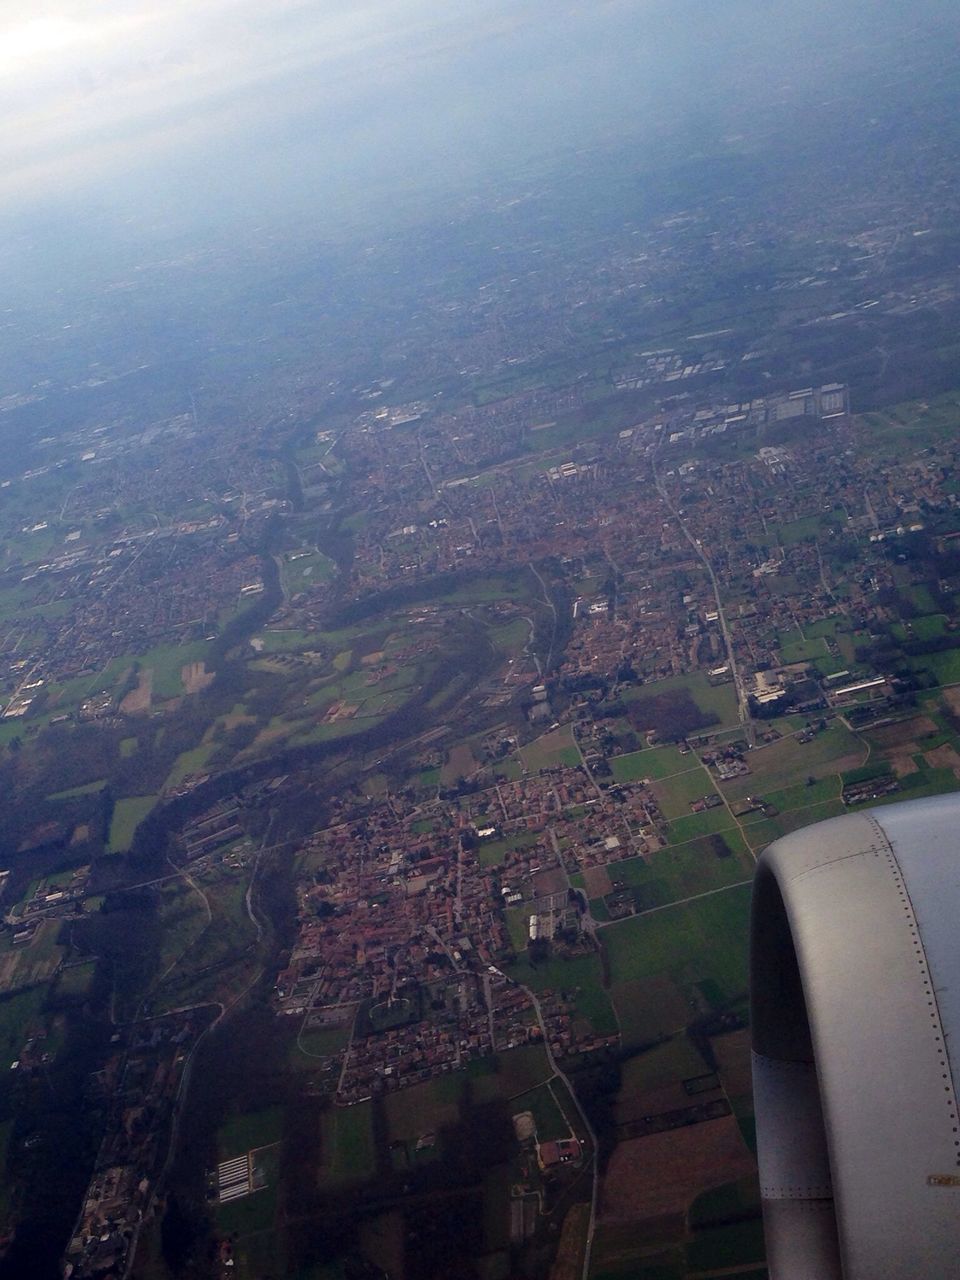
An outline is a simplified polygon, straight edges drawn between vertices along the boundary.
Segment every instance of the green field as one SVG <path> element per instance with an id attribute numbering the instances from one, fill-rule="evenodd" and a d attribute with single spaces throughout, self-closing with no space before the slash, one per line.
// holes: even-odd
<path id="1" fill-rule="evenodd" d="M 802 638 L 797 631 L 782 633 L 778 638 L 778 644 L 782 663 L 787 664 L 806 662 L 815 662 L 829 657 L 829 651 L 823 638 L 813 638 L 805 631 L 806 639 Z"/>
<path id="2" fill-rule="evenodd" d="M 511 1102 L 511 1110 L 514 1115 L 524 1111 L 531 1111 L 535 1120 L 538 1142 L 544 1142 L 571 1137 L 571 1129 L 566 1117 L 557 1100 L 550 1083 L 545 1083 L 528 1092 L 513 1098 Z"/>
<path id="3" fill-rule="evenodd" d="M 100 779 L 95 781 L 51 794 L 47 798 L 55 801 L 75 798 L 90 794 L 99 793 L 106 785 L 106 779 Z"/>
<path id="4" fill-rule="evenodd" d="M 391 1093 L 384 1098 L 383 1107 L 387 1125 L 388 1140 L 414 1144 L 421 1136 L 432 1132 L 439 1138 L 443 1129 L 455 1126 L 459 1121 L 461 1100 L 467 1083 L 466 1073 L 458 1072 L 435 1078 L 426 1082 Z"/>
<path id="5" fill-rule="evenodd" d="M 845 512 L 840 509 L 834 509 L 828 512 L 822 512 L 788 522 L 780 526 L 778 531 L 781 544 L 786 547 L 801 541 L 816 538 L 829 529 L 834 528 L 846 529 L 847 519 Z"/>
<path id="6" fill-rule="evenodd" d="M 602 985 L 602 973 L 599 957 L 591 954 L 568 959 L 554 959 L 534 965 L 525 957 L 511 965 L 509 971 L 511 976 L 537 993 L 551 990 L 564 993 L 573 1000 L 576 1017 L 590 1024 L 596 1034 L 604 1036 L 616 1034 L 618 1030 L 617 1020 L 608 996 Z"/>
<path id="7" fill-rule="evenodd" d="M 57 981 L 57 991 L 59 995 L 78 996 L 85 996 L 91 990 L 96 969 L 96 961 L 88 961 L 80 964 L 74 964 L 60 971 Z"/>
<path id="8" fill-rule="evenodd" d="M 266 1108 L 234 1116 L 221 1127 L 218 1133 L 218 1148 L 220 1160 L 225 1160 L 244 1154 L 248 1151 L 278 1142 L 282 1136 L 283 1109 L 280 1105 Z"/>
<path id="9" fill-rule="evenodd" d="M 736 830 L 736 823 L 726 806 L 720 806 L 697 813 L 690 813 L 668 823 L 668 836 L 671 844 L 680 844 L 689 840 L 715 833 Z"/>
<path id="10" fill-rule="evenodd" d="M 858 765 L 866 758 L 867 748 L 861 740 L 835 720 L 809 743 L 801 743 L 792 735 L 784 737 L 770 745 L 758 747 L 746 757 L 751 772 L 719 785 L 729 801 L 757 794 L 764 795 L 804 782 L 809 777 L 820 779 Z"/>
<path id="11" fill-rule="evenodd" d="M 372 1176 L 377 1166 L 372 1125 L 372 1103 L 368 1101 L 347 1107 L 333 1107 L 323 1115 L 321 1148 L 322 1174 L 324 1180 L 336 1183 L 346 1183 L 364 1180 Z"/>
<path id="12" fill-rule="evenodd" d="M 690 753 L 682 754 L 676 747 L 663 746 L 638 751 L 612 758 L 609 762 L 616 782 L 632 782 L 643 778 L 660 779 L 670 775 L 689 771 L 697 762 Z"/>
<path id="13" fill-rule="evenodd" d="M 690 815 L 690 803 L 717 791 L 717 786 L 705 768 L 695 762 L 693 767 L 682 773 L 658 780 L 652 784 L 652 791 L 665 818 L 669 820 Z"/>
<path id="14" fill-rule="evenodd" d="M 304 590 L 317 583 L 329 580 L 335 572 L 336 567 L 333 561 L 318 550 L 305 555 L 295 553 L 284 560 L 282 571 L 282 581 L 284 589 L 292 595 Z"/>
<path id="15" fill-rule="evenodd" d="M 573 740 L 571 726 L 567 725 L 560 729 L 544 735 L 522 748 L 520 753 L 528 771 L 535 773 L 542 769 L 547 769 L 561 766 L 572 767 L 580 764 L 580 755 L 577 747 Z"/>
<path id="16" fill-rule="evenodd" d="M 619 1017 L 625 1043 L 644 1044 L 682 1025 L 684 1010 L 688 1019 L 706 996 L 711 1004 L 721 1004 L 740 996 L 747 988 L 747 946 L 751 887 L 749 882 L 698 900 L 604 926 L 602 934 L 610 965 L 612 998 Z"/>
<path id="17" fill-rule="evenodd" d="M 530 1090 L 550 1078 L 552 1074 L 543 1046 L 531 1044 L 471 1062 L 467 1068 L 471 1079 L 471 1097 L 476 1102 L 484 1102 L 499 1098 L 509 1100 Z"/>
<path id="18" fill-rule="evenodd" d="M 723 840 L 731 851 L 730 856 L 719 857 L 709 838 L 694 840 L 683 845 L 662 850 L 646 858 L 631 859 L 611 865 L 607 870 L 615 883 L 638 890 L 638 904 L 641 910 L 664 906 L 683 898 L 691 897 L 744 880 L 752 874 L 753 864 L 739 831 L 732 829 L 723 833 Z"/>
<path id="19" fill-rule="evenodd" d="M 508 852 L 529 847 L 537 843 L 538 834 L 530 832 L 518 832 L 505 838 L 484 840 L 478 847 L 476 851 L 479 862 L 484 866 L 492 866 L 502 864 Z"/>
<path id="20" fill-rule="evenodd" d="M 311 1058 L 321 1058 L 336 1055 L 346 1047 L 350 1036 L 350 1022 L 340 1027 L 322 1028 L 307 1028 L 302 1031 L 297 1042 L 297 1052 Z"/>
<path id="21" fill-rule="evenodd" d="M 45 986 L 35 986 L 16 995 L 0 998 L 0 1069 L 6 1070 L 18 1057 L 31 1029 L 39 1028 L 42 1023 L 41 1010 L 47 995 Z"/>
<path id="22" fill-rule="evenodd" d="M 914 671 L 928 670 L 939 685 L 951 685 L 960 683 L 960 649 L 954 649 L 939 653 L 908 659 L 907 664 Z"/>
<path id="23" fill-rule="evenodd" d="M 121 799 L 116 802 L 110 826 L 108 845 L 108 852 L 124 852 L 128 850 L 133 840 L 136 829 L 140 822 L 152 811 L 158 800 L 158 796 L 142 796 Z"/>
<path id="24" fill-rule="evenodd" d="M 708 727 L 708 731 L 713 732 L 720 728 L 739 725 L 738 702 L 733 683 L 711 685 L 706 673 L 698 671 L 685 675 L 672 677 L 641 685 L 627 691 L 624 695 L 625 701 L 630 702 L 647 699 L 678 690 L 686 690 L 701 711 L 717 717 L 717 723 Z"/>
<path id="25" fill-rule="evenodd" d="M 164 785 L 165 790 L 178 786 L 188 775 L 201 773 L 210 757 L 216 749 L 216 744 L 211 742 L 202 744 L 181 754 L 176 760 Z"/>

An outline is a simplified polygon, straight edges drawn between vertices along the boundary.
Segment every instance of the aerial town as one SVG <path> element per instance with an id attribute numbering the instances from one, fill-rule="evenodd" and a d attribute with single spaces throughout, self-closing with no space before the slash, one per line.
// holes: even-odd
<path id="1" fill-rule="evenodd" d="M 0 910 L 0 1275 L 91 1280 L 600 1280 L 629 1275 L 672 1280 L 765 1276 L 750 1062 L 747 937 L 754 866 L 771 841 L 827 817 L 960 788 L 960 395 L 956 388 L 958 115 L 939 99 L 902 130 L 879 101 L 843 141 L 777 115 L 783 138 L 761 164 L 770 128 L 732 101 L 723 133 L 671 142 L 657 198 L 632 190 L 630 143 L 571 150 L 556 167 L 507 170 L 384 235 L 285 236 L 247 225 L 230 244 L 165 241 L 152 258 L 119 249 L 102 284 L 5 310 L 0 417 L 13 445 L 0 461 Z M 41 343 L 42 371 L 23 356 Z"/>

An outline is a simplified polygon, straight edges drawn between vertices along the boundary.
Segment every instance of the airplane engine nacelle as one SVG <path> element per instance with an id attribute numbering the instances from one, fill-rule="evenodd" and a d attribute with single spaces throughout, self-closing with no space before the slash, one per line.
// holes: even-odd
<path id="1" fill-rule="evenodd" d="M 752 909 L 751 984 L 754 1083 L 761 1190 L 771 1280 L 923 1280 L 960 1275 L 960 1120 L 956 1093 L 960 1065 L 960 794 L 899 804 L 829 820 L 779 839 L 765 851 L 757 866 Z"/>

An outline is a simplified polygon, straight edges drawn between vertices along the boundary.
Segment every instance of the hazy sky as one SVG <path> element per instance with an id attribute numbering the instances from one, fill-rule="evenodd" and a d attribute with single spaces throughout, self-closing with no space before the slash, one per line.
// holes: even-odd
<path id="1" fill-rule="evenodd" d="M 453 182 L 495 168 L 499 159 L 589 140 L 592 130 L 621 124 L 626 133 L 654 129 L 672 114 L 762 90 L 774 96 L 809 73 L 811 53 L 831 55 L 845 38 L 844 23 L 875 33 L 892 14 L 909 23 L 919 8 L 951 10 L 948 0 L 589 0 L 31 0 L 0 0 L 0 212 L 42 203 L 92 200 L 100 207 L 137 214 L 150 209 L 200 214 L 246 204 L 257 214 L 278 206 L 326 208 L 349 195 L 355 200 L 389 198 L 389 183 Z"/>
<path id="2" fill-rule="evenodd" d="M 590 6 L 562 0 L 273 0 L 76 0 L 31 4 L 8 0 L 0 8 L 0 203 L 110 183 L 119 191 L 155 171 L 159 180 L 191 173 L 195 182 L 215 188 L 232 173 L 245 187 L 252 167 L 275 179 L 286 158 L 310 156 L 310 170 L 339 172 L 352 161 L 362 170 L 379 148 L 388 161 L 390 142 L 407 149 L 418 141 L 429 164 L 438 145 L 448 152 L 471 141 L 471 119 L 487 114 L 494 120 L 503 113 L 494 95 L 510 81 L 515 109 L 523 111 L 523 101 L 557 67 L 557 34 L 575 29 Z M 599 3 L 607 18 L 638 10 L 637 4 Z M 570 89 L 584 68 L 567 65 Z"/>

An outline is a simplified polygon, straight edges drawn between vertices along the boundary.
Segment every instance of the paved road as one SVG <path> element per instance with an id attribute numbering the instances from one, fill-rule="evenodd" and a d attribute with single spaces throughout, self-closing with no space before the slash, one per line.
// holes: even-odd
<path id="1" fill-rule="evenodd" d="M 739 719 L 747 734 L 748 742 L 753 745 L 753 722 L 750 713 L 748 697 L 736 660 L 732 638 L 725 615 L 719 584 L 711 562 L 698 539 L 691 533 L 679 512 L 659 474 L 654 460 L 654 479 L 657 490 L 676 520 L 683 534 L 703 564 L 710 578 L 727 655 L 737 694 Z"/>
<path id="2" fill-rule="evenodd" d="M 529 996 L 534 1007 L 541 1033 L 549 1065 L 554 1076 L 560 1079 L 565 1085 L 578 1112 L 585 1130 L 589 1135 L 592 1151 L 592 1185 L 590 1217 L 585 1245 L 582 1280 L 588 1280 L 595 1223 L 598 1189 L 598 1144 L 596 1135 L 569 1079 L 557 1064 L 550 1045 L 546 1026 L 539 1000 L 533 991 L 520 982 L 515 984 Z"/>

